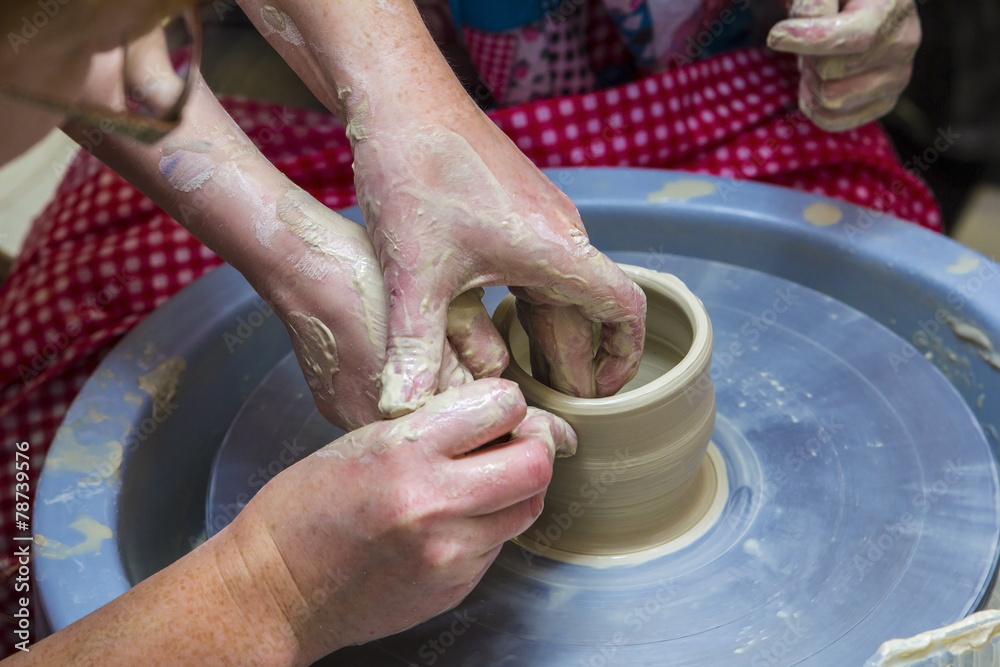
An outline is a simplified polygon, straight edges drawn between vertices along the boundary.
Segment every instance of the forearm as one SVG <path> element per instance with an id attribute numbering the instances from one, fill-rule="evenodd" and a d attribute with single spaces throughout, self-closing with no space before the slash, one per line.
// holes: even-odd
<path id="1" fill-rule="evenodd" d="M 9 659 L 9 665 L 165 665 L 190 664 L 240 665 L 302 665 L 297 639 L 284 621 L 284 613 L 269 590 L 264 590 L 229 533 L 224 532 L 164 570 L 147 579 L 103 607 Z"/>
<path id="2" fill-rule="evenodd" d="M 472 104 L 427 30 L 412 0 L 361 1 L 353 0 L 330 0 L 323 2 L 308 0 L 240 0 L 240 5 L 262 33 L 291 65 L 322 102 L 348 124 L 364 111 L 385 112 L 406 109 L 415 117 L 434 112 L 445 125 L 454 112 L 467 113 L 465 105 Z"/>
<path id="3" fill-rule="evenodd" d="M 228 114 L 199 77 L 184 112 L 181 125 L 157 144 L 147 145 L 80 123 L 70 123 L 63 129 L 110 167 L 127 179 L 206 245 L 233 265 L 257 287 L 262 274 L 291 270 L 308 251 L 307 245 L 282 222 L 282 212 L 287 213 L 289 198 L 296 199 L 300 190 L 264 157 Z M 88 81 L 88 93 L 98 99 L 110 98 L 108 90 L 117 80 L 108 72 L 115 72 L 121 61 L 111 56 L 97 56 Z"/>
<path id="4" fill-rule="evenodd" d="M 449 304 L 464 291 L 487 285 L 520 285 L 538 289 L 519 294 L 537 304 L 580 307 L 587 322 L 581 329 L 592 334 L 592 322 L 601 322 L 607 349 L 597 359 L 589 342 L 577 358 L 587 360 L 575 375 L 599 381 L 603 391 L 614 393 L 633 375 L 641 351 L 645 303 L 640 290 L 611 261 L 591 247 L 575 207 L 518 149 L 476 105 L 462 87 L 426 29 L 412 0 L 239 0 L 244 10 L 322 101 L 344 120 L 353 149 L 356 192 L 390 297 L 380 408 L 383 415 L 398 416 L 411 411 L 444 385 L 462 380 L 444 368 L 462 365 L 445 359 L 456 339 L 446 339 Z M 507 352 L 490 324 L 477 330 L 484 344 L 462 351 L 462 358 L 477 357 L 481 373 L 502 366 Z M 605 363 L 609 355 L 622 362 Z"/>

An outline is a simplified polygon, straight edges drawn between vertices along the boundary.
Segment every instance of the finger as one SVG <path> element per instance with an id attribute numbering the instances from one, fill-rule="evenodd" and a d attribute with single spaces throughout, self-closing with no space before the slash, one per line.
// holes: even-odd
<path id="1" fill-rule="evenodd" d="M 499 377 L 509 362 L 507 347 L 499 333 L 493 325 L 489 315 L 481 300 L 485 293 L 481 287 L 463 293 L 454 299 L 449 307 L 446 332 L 450 343 L 462 365 L 477 379 L 488 377 Z"/>
<path id="2" fill-rule="evenodd" d="M 407 439 L 430 443 L 434 450 L 447 457 L 461 456 L 511 432 L 524 418 L 527 407 L 517 384 L 501 379 L 488 378 L 468 383 L 433 396 L 417 411 L 399 421 Z"/>
<path id="3" fill-rule="evenodd" d="M 808 106 L 800 99 L 800 109 L 810 120 L 823 130 L 833 133 L 851 130 L 883 117 L 892 111 L 896 104 L 896 98 L 888 98 L 874 101 L 865 107 L 848 113 L 837 111 L 831 111 L 815 106 Z"/>
<path id="4" fill-rule="evenodd" d="M 515 383 L 506 380 L 489 378 L 469 383 L 457 388 L 452 388 L 434 396 L 423 406 L 411 414 L 397 419 L 377 422 L 358 429 L 330 443 L 314 454 L 317 458 L 362 459 L 380 456 L 400 446 L 419 446 L 431 455 L 436 453 L 447 458 L 460 457 L 510 433 L 524 420 L 527 410 L 523 396 Z M 427 492 L 437 492 L 436 488 Z"/>
<path id="5" fill-rule="evenodd" d="M 895 67 L 902 67 L 913 61 L 922 39 L 922 30 L 918 17 L 914 14 L 907 20 L 899 33 L 865 53 L 842 56 L 819 56 L 815 58 L 815 70 L 821 80 L 832 80 L 845 78 L 875 69 Z"/>
<path id="6" fill-rule="evenodd" d="M 476 533 L 487 553 L 524 532 L 534 523 L 541 514 L 544 507 L 544 491 L 520 502 L 487 515 L 473 519 Z"/>
<path id="7" fill-rule="evenodd" d="M 529 406 L 526 410 L 526 417 L 511 433 L 511 440 L 531 437 L 543 440 L 548 446 L 554 458 L 565 458 L 575 455 L 578 445 L 578 438 L 572 427 L 562 418 L 538 408 Z"/>
<path id="8" fill-rule="evenodd" d="M 595 361 L 595 380 L 596 396 L 601 397 L 612 396 L 622 389 L 637 373 L 644 349 L 644 331 L 636 332 L 635 325 L 628 323 L 622 323 L 612 326 L 603 326 L 602 331 L 602 342 Z"/>
<path id="9" fill-rule="evenodd" d="M 533 309 L 544 307 L 541 305 L 533 306 L 530 302 L 519 296 L 515 296 L 515 308 L 518 319 L 524 329 L 529 341 L 529 352 L 532 377 L 549 387 L 550 385 L 549 370 L 547 358 L 543 352 L 543 347 L 534 342 L 540 339 L 542 332 L 536 331 L 534 317 L 532 313 Z M 515 295 L 523 294 L 524 290 L 510 288 Z"/>
<path id="10" fill-rule="evenodd" d="M 176 74 L 170 59 L 165 32 L 160 26 L 131 42 L 127 45 L 128 55 L 124 63 L 123 70 L 126 86 L 132 98 L 140 101 L 143 108 L 150 113 L 160 116 L 167 115 L 180 97 L 184 87 L 184 80 Z"/>
<path id="11" fill-rule="evenodd" d="M 905 69 L 867 73 L 853 78 L 830 82 L 821 82 L 808 65 L 804 68 L 800 86 L 800 110 L 818 126 L 828 131 L 842 131 L 854 128 L 877 119 L 891 112 L 909 80 L 913 65 L 908 65 Z"/>
<path id="12" fill-rule="evenodd" d="M 897 99 L 909 84 L 911 68 L 901 69 L 884 69 L 865 73 L 846 79 L 823 82 L 813 73 L 808 74 L 813 85 L 809 94 L 813 95 L 812 100 L 818 108 L 846 113 L 869 106 L 873 101 L 885 99 Z"/>
<path id="13" fill-rule="evenodd" d="M 567 295 L 575 296 L 574 303 L 586 318 L 596 323 L 607 324 L 626 324 L 637 325 L 640 334 L 644 331 L 643 327 L 645 320 L 646 301 L 644 292 L 611 260 L 603 256 L 606 265 L 595 273 L 593 280 L 598 281 L 590 284 L 603 286 L 604 290 L 587 300 L 588 294 L 566 291 Z"/>
<path id="14" fill-rule="evenodd" d="M 388 301 L 386 363 L 381 374 L 382 390 L 378 409 L 387 417 L 395 418 L 409 413 L 425 403 L 434 393 L 438 386 L 446 333 L 446 311 L 448 300 L 437 296 L 434 288 L 423 279 L 415 277 L 395 266 L 386 267 L 385 278 Z"/>
<path id="15" fill-rule="evenodd" d="M 527 328 L 531 347 L 533 376 L 557 391 L 579 397 L 593 397 L 597 396 L 594 375 L 594 337 L 593 324 L 576 306 L 531 305 L 522 301 L 517 314 L 528 322 Z"/>
<path id="16" fill-rule="evenodd" d="M 602 325 L 602 348 L 606 353 L 602 358 L 598 373 L 605 392 L 615 393 L 634 376 L 643 347 L 645 332 L 645 320 L 646 300 L 643 292 L 615 263 L 599 252 L 588 260 L 590 269 L 589 276 L 561 281 L 558 287 L 511 288 L 515 295 L 531 304 L 576 305 L 588 320 Z M 568 277 L 575 275 L 568 267 L 562 273 Z M 602 286 L 597 294 L 592 286 Z M 620 360 L 612 362 L 611 357 Z"/>
<path id="17" fill-rule="evenodd" d="M 454 488 L 450 491 L 457 497 L 465 499 L 464 511 L 471 516 L 486 515 L 544 492 L 551 479 L 553 461 L 556 454 L 575 453 L 577 445 L 576 435 L 566 421 L 540 410 L 532 409 L 527 417 L 512 433 L 509 442 L 483 449 L 452 463 Z"/>
<path id="18" fill-rule="evenodd" d="M 456 352 L 448 340 L 445 339 L 443 357 L 439 376 L 438 391 L 442 392 L 450 388 L 458 387 L 473 381 L 474 379 L 472 375 L 469 371 L 461 362 Z"/>
<path id="19" fill-rule="evenodd" d="M 595 361 L 595 383 L 598 397 L 614 395 L 632 379 L 637 372 L 644 348 L 645 331 L 646 298 L 643 290 L 615 266 L 624 281 L 618 285 L 617 290 L 626 305 L 624 317 L 601 319 L 601 311 L 589 312 L 585 309 L 583 313 L 595 321 L 602 324 L 600 348 Z"/>
<path id="20" fill-rule="evenodd" d="M 768 36 L 767 45 L 774 50 L 809 55 L 840 55 L 865 52 L 897 30 L 915 9 L 912 2 L 899 3 L 894 0 L 849 0 L 840 12 L 832 15 L 812 18 L 792 18 L 780 22 L 773 27 Z"/>

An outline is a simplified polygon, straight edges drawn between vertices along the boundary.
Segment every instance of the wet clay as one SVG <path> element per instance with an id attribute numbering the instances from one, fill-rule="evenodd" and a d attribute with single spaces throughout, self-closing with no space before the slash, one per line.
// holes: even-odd
<path id="1" fill-rule="evenodd" d="M 929 631 L 907 639 L 895 639 L 883 643 L 876 654 L 866 662 L 865 667 L 900 667 L 917 664 L 938 665 L 966 664 L 975 665 L 995 664 L 995 640 L 1000 634 L 1000 611 L 991 609 L 973 614 L 966 618 L 949 626 Z"/>
<path id="2" fill-rule="evenodd" d="M 647 194 L 647 201 L 651 204 L 655 204 L 676 201 L 686 201 L 696 198 L 711 195 L 717 193 L 717 187 L 710 181 L 691 179 L 683 179 L 681 180 L 667 183 L 660 190 Z"/>
<path id="3" fill-rule="evenodd" d="M 803 216 L 806 221 L 814 225 L 823 227 L 833 225 L 841 221 L 843 217 L 843 212 L 838 206 L 824 202 L 817 202 L 804 209 Z"/>
<path id="4" fill-rule="evenodd" d="M 706 459 L 715 418 L 714 388 L 709 374 L 712 345 L 711 323 L 702 304 L 676 277 L 636 267 L 621 266 L 644 291 L 648 299 L 645 348 L 636 377 L 616 396 L 590 399 L 567 396 L 535 380 L 530 374 L 529 340 L 518 320 L 512 296 L 495 311 L 494 322 L 510 348 L 511 362 L 504 376 L 518 383 L 529 405 L 540 407 L 566 419 L 576 431 L 580 441 L 575 457 L 557 460 L 542 515 L 517 541 L 527 549 L 548 557 L 595 566 L 636 563 L 682 547 L 709 528 L 721 512 L 728 492 L 723 460 L 718 454 Z"/>

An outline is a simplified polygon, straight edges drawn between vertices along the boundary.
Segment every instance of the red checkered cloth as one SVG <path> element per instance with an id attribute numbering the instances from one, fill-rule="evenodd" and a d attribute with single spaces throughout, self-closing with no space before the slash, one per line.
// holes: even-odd
<path id="1" fill-rule="evenodd" d="M 669 168 L 761 181 L 806 190 L 875 208 L 935 230 L 940 228 L 939 208 L 924 183 L 901 166 L 884 132 L 874 124 L 834 136 L 817 129 L 795 110 L 798 77 L 794 60 L 760 48 L 721 56 L 604 91 L 537 101 L 492 113 L 493 120 L 539 167 L 632 165 Z M 50 204 L 35 221 L 8 280 L 0 288 L 0 439 L 6 456 L 0 474 L 0 571 L 11 566 L 15 442 L 31 443 L 33 489 L 46 452 L 69 405 L 90 373 L 121 337 L 169 297 L 222 262 L 139 192 L 88 154 L 78 156 Z M 280 170 L 332 209 L 354 204 L 350 146 L 338 121 L 332 116 L 245 100 L 225 99 L 224 104 L 243 129 Z M 9 614 L 14 590 L 11 580 L 0 582 L 0 603 Z M 11 650 L 12 633 L 4 627 L 5 649 Z"/>
<path id="2" fill-rule="evenodd" d="M 940 210 L 923 181 L 900 165 L 888 138 L 876 123 L 844 133 L 830 134 L 816 127 L 796 110 L 797 70 L 793 59 L 758 48 L 724 55 L 603 91 L 536 102 L 494 113 L 493 118 L 527 156 L 542 167 L 585 166 L 627 166 L 662 167 L 771 183 L 822 194 L 882 211 L 940 232 Z"/>
<path id="3" fill-rule="evenodd" d="M 468 27 L 463 30 L 466 47 L 482 78 L 492 94 L 498 96 L 506 89 L 512 72 L 517 41 L 515 36 L 505 33 L 493 33 Z"/>

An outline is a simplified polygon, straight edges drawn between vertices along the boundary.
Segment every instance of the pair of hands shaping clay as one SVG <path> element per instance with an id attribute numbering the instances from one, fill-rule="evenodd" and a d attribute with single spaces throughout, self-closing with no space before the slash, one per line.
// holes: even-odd
<path id="1" fill-rule="evenodd" d="M 577 437 L 565 420 L 527 408 L 517 385 L 497 379 L 507 354 L 478 301 L 477 288 L 490 284 L 513 285 L 540 356 L 536 364 L 548 381 L 568 393 L 607 395 L 626 384 L 642 352 L 645 304 L 642 293 L 610 260 L 591 247 L 576 209 L 471 102 L 437 50 L 411 1 L 241 0 L 240 5 L 325 104 L 342 115 L 354 141 L 358 192 L 368 223 L 367 231 L 318 203 L 269 164 L 198 78 L 180 125 L 161 146 L 140 146 L 109 134 L 93 151 L 244 274 L 284 322 L 320 410 L 332 422 L 359 429 L 278 475 L 260 492 L 226 530 L 95 613 L 42 642 L 25 658 L 53 664 L 94 655 L 92 662 L 135 661 L 200 662 L 234 654 L 265 664 L 308 664 L 331 650 L 401 630 L 452 606 L 472 589 L 505 541 L 525 530 L 540 514 L 555 454 L 575 452 Z M 851 0 L 836 17 L 793 19 L 774 28 L 774 47 L 805 53 L 804 71 L 815 65 L 827 106 L 804 104 L 814 119 L 859 124 L 882 108 L 906 71 L 915 15 L 888 31 L 913 1 Z M 120 42 L 129 13 L 109 2 L 65 5 L 31 44 L 57 50 L 81 36 L 80 26 L 105 31 L 109 49 Z M 123 50 L 100 52 L 84 43 L 63 65 L 89 61 L 88 71 L 71 70 L 76 80 L 53 90 L 85 90 L 80 101 L 103 105 L 123 97 Z M 37 79 L 50 72 L 21 60 L 8 69 Z M 591 329 L 601 324 L 600 352 L 593 354 Z M 513 437 L 501 446 L 482 447 L 507 432 Z M 91 127 L 70 124 L 66 129 L 80 138 Z M 147 70 L 126 72 L 136 85 Z"/>
<path id="2" fill-rule="evenodd" d="M 508 363 L 507 351 L 481 302 L 482 285 L 514 285 L 537 344 L 536 353 L 552 371 L 553 385 L 568 393 L 593 396 L 614 394 L 634 375 L 643 346 L 645 300 L 642 292 L 613 262 L 590 245 L 574 206 L 502 134 L 497 141 L 501 150 L 481 156 L 464 137 L 450 130 L 424 127 L 381 135 L 369 131 L 355 146 L 359 200 L 366 216 L 369 241 L 362 228 L 325 208 L 302 191 L 290 192 L 278 216 L 295 235 L 313 236 L 312 247 L 304 253 L 296 288 L 270 283 L 264 289 L 288 328 L 296 354 L 322 414 L 336 424 L 353 428 L 385 416 L 396 417 L 413 411 L 437 392 L 481 378 L 499 376 Z M 495 173 L 520 173 L 527 182 L 513 192 L 495 177 Z M 595 356 L 592 332 L 595 321 L 602 329 L 600 348 Z"/>
<path id="3" fill-rule="evenodd" d="M 296 636 L 313 639 L 304 652 L 310 656 L 402 629 L 455 604 L 477 583 L 504 540 L 525 530 L 542 511 L 542 498 L 552 473 L 552 451 L 574 452 L 577 436 L 561 418 L 527 411 L 517 386 L 498 380 L 467 381 L 500 373 L 508 353 L 479 303 L 477 288 L 493 284 L 512 285 L 521 302 L 521 316 L 539 349 L 532 365 L 546 381 L 566 393 L 608 396 L 625 384 L 639 363 L 644 332 L 645 302 L 642 293 L 613 263 L 590 245 L 576 209 L 471 102 L 453 79 L 384 88 L 372 83 L 388 73 L 373 69 L 314 86 L 328 106 L 341 108 L 354 148 L 357 191 L 369 227 L 365 231 L 298 192 L 278 219 L 281 232 L 276 238 L 296 260 L 278 279 L 260 278 L 261 291 L 285 322 L 322 413 L 334 422 L 354 427 L 388 415 L 401 417 L 364 427 L 279 476 L 246 508 L 228 540 L 257 540 L 250 552 L 264 562 L 285 564 L 263 577 L 285 600 L 316 591 L 331 591 L 322 601 L 304 601 L 307 611 L 290 619 Z M 913 2 L 851 0 L 838 15 L 791 19 L 775 27 L 771 40 L 775 48 L 803 53 L 803 108 L 819 125 L 837 130 L 856 126 L 885 111 L 908 76 L 914 16 L 888 31 Z M 303 75 L 324 70 L 324 52 L 277 44 Z M 306 5 L 294 18 L 307 45 L 313 25 Z M 474 449 L 511 430 L 514 440 L 498 448 Z M 319 515 L 289 518 L 289 507 L 323 508 Z M 375 37 L 395 20 L 388 16 L 368 27 Z M 409 33 L 394 28 L 385 38 L 412 44 Z M 593 354 L 592 323 L 601 323 L 599 353 Z M 428 41 L 428 63 L 443 65 Z M 792 15 L 807 15 L 806 2 L 798 2 Z M 392 71 L 409 71 L 412 63 L 395 63 Z M 309 631 L 317 628 L 339 628 L 334 635 Z M 382 599 L 400 600 L 387 613 Z M 413 12 L 408 5 L 389 3 L 400 12 Z M 407 93 L 434 90 L 433 99 Z M 323 570 L 331 562 L 343 569 Z"/>
<path id="4" fill-rule="evenodd" d="M 388 299 L 384 314 L 387 353 L 381 372 L 371 370 L 383 362 L 376 351 L 365 379 L 378 378 L 382 393 L 378 411 L 371 404 L 372 388 L 337 392 L 338 379 L 326 384 L 334 393 L 313 391 L 323 413 L 349 425 L 411 412 L 439 389 L 498 374 L 507 363 L 507 352 L 471 289 L 494 284 L 516 285 L 522 317 L 533 340 L 533 368 L 550 386 L 577 396 L 606 396 L 615 393 L 633 375 L 643 348 L 642 294 L 609 260 L 591 246 L 575 208 L 479 111 L 459 103 L 446 126 L 432 114 L 395 115 L 390 103 L 376 95 L 347 90 L 348 95 L 364 98 L 352 106 L 348 126 L 356 156 L 356 183 Z M 914 0 L 796 0 L 788 3 L 790 18 L 774 26 L 767 41 L 773 49 L 800 54 L 800 109 L 819 126 L 831 131 L 845 131 L 880 117 L 892 109 L 909 80 L 921 33 Z M 314 346 L 301 338 L 295 348 L 305 369 Z M 591 343 L 591 326 L 601 324 L 600 345 L 595 356 Z M 332 408 L 334 395 L 349 395 L 350 408 Z M 381 308 L 365 308 L 381 332 Z"/>

